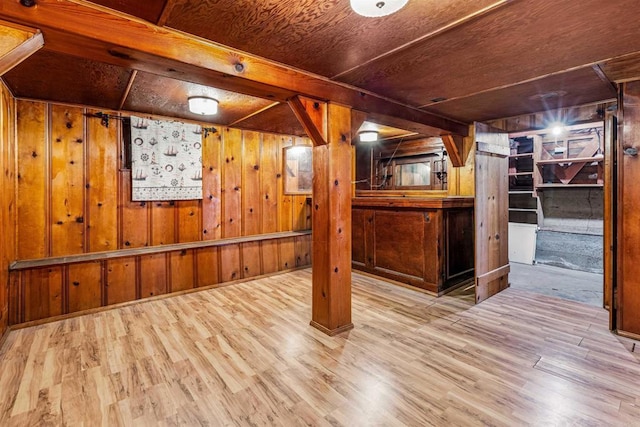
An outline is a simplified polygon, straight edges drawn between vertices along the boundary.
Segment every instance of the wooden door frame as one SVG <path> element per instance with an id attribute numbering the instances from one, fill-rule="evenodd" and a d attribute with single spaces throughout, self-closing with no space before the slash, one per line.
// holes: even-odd
<path id="1" fill-rule="evenodd" d="M 617 234 L 617 201 L 619 196 L 617 191 L 618 167 L 618 153 L 616 142 L 618 138 L 618 113 L 608 113 L 604 125 L 604 189 L 603 242 L 603 264 L 604 269 L 603 280 L 603 307 L 609 311 L 609 330 L 617 330 L 617 288 L 616 284 L 617 272 L 617 252 L 616 248 Z"/>

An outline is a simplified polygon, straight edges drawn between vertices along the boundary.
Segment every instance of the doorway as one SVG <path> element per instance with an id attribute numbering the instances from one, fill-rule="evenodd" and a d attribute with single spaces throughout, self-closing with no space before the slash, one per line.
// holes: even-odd
<path id="1" fill-rule="evenodd" d="M 604 224 L 605 140 L 604 121 L 599 120 L 571 126 L 550 126 L 545 130 L 510 133 L 509 180 L 509 255 L 511 266 L 510 287 L 598 306 L 604 306 L 603 280 L 604 262 L 603 244 Z"/>

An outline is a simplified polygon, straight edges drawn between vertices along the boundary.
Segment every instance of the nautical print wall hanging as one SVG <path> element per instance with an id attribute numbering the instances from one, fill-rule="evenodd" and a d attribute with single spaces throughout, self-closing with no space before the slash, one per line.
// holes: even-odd
<path id="1" fill-rule="evenodd" d="M 202 199 L 202 142 L 200 126 L 173 121 L 152 120 L 131 116 L 131 149 L 132 197 L 132 201 L 158 201 Z"/>

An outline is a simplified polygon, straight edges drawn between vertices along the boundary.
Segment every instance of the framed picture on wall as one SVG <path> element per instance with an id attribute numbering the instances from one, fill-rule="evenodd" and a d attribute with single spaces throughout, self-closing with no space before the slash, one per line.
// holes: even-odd
<path id="1" fill-rule="evenodd" d="M 284 194 L 312 194 L 312 188 L 313 167 L 312 163 L 312 146 L 297 146 L 284 147 L 284 160 L 283 164 L 284 190 Z"/>

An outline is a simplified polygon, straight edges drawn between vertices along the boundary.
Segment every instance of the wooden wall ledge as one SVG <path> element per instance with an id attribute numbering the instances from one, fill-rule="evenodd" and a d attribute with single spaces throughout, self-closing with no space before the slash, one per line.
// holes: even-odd
<path id="1" fill-rule="evenodd" d="M 311 234 L 311 230 L 280 232 L 214 240 L 172 244 L 147 247 L 88 253 L 64 256 L 24 260 L 18 260 L 12 263 L 9 268 L 10 271 L 15 271 L 85 262 L 99 261 L 118 258 L 146 255 L 170 252 L 212 247 L 216 247 L 260 241 L 288 238 L 293 238 Z"/>
<path id="2" fill-rule="evenodd" d="M 451 197 L 439 198 L 397 197 L 357 197 L 352 199 L 352 207 L 366 207 L 399 208 L 439 209 L 454 208 L 468 208 L 474 206 L 474 197 Z"/>

